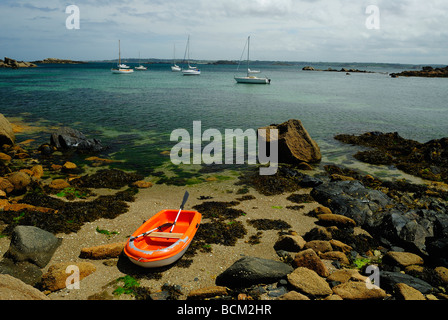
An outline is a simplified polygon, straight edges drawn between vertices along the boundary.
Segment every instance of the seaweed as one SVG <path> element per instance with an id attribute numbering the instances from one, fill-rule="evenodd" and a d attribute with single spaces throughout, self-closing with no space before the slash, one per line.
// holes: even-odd
<path id="1" fill-rule="evenodd" d="M 288 223 L 282 220 L 278 219 L 275 220 L 271 219 L 257 219 L 253 220 L 250 220 L 247 222 L 258 230 L 282 230 L 289 229 L 292 227 Z"/>
<path id="2" fill-rule="evenodd" d="M 115 195 L 101 196 L 94 200 L 88 201 L 83 201 L 69 202 L 46 195 L 38 191 L 28 192 L 19 203 L 29 204 L 38 207 L 54 209 L 55 213 L 46 213 L 38 211 L 28 210 L 23 210 L 20 212 L 10 212 L 6 211 L 0 212 L 0 220 L 8 224 L 4 231 L 5 234 L 11 234 L 13 228 L 18 224 L 35 226 L 53 233 L 68 233 L 77 232 L 83 224 L 94 221 L 100 218 L 112 219 L 126 212 L 129 207 L 127 203 L 135 200 L 135 189 L 128 189 L 128 190 L 117 192 Z"/>
<path id="3" fill-rule="evenodd" d="M 218 244 L 226 246 L 234 246 L 238 239 L 242 238 L 248 233 L 242 222 L 238 221 L 232 221 L 228 222 L 220 221 L 212 221 L 214 222 L 206 223 L 202 224 L 198 230 L 195 236 L 195 240 L 196 244 L 202 247 L 207 244 Z"/>
<path id="4" fill-rule="evenodd" d="M 71 184 L 78 187 L 91 188 L 100 188 L 119 189 L 131 184 L 136 181 L 143 179 L 143 176 L 135 173 L 130 173 L 115 169 L 104 169 L 90 175 L 86 175 L 75 179 L 71 181 Z"/>
<path id="5" fill-rule="evenodd" d="M 207 201 L 195 206 L 192 208 L 198 211 L 206 218 L 229 219 L 234 219 L 240 216 L 245 215 L 245 212 L 239 209 L 229 208 L 237 205 L 240 203 L 237 201 L 227 202 Z"/>
<path id="6" fill-rule="evenodd" d="M 239 185 L 243 185 L 247 187 L 250 186 L 256 189 L 260 193 L 266 196 L 277 195 L 282 194 L 288 192 L 293 192 L 297 190 L 301 189 L 300 183 L 301 179 L 297 176 L 291 176 L 287 174 L 284 170 L 278 170 L 275 175 L 265 175 L 267 176 L 259 175 L 259 171 L 248 171 L 243 174 L 239 177 L 239 181 L 234 184 Z"/>
<path id="7" fill-rule="evenodd" d="M 314 198 L 309 194 L 293 194 L 286 198 L 286 199 L 292 202 L 300 204 L 302 203 L 306 203 L 315 202 Z"/>
<path id="8" fill-rule="evenodd" d="M 262 232 L 260 231 L 255 234 L 250 236 L 248 242 L 249 244 L 254 245 L 261 243 L 261 240 Z"/>

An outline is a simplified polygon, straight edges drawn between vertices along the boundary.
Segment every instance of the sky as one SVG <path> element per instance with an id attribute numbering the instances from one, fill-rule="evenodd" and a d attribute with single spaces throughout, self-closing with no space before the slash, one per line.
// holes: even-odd
<path id="1" fill-rule="evenodd" d="M 170 59 L 175 56 L 179 61 L 183 58 L 188 35 L 190 35 L 190 58 L 202 60 L 240 60 L 247 36 L 251 36 L 251 60 L 330 62 L 367 62 L 423 64 L 448 64 L 448 1 L 444 0 L 96 0 L 0 0 L 0 58 L 6 57 L 27 61 L 40 60 L 49 57 L 78 60 L 99 60 L 116 59 L 118 55 L 118 40 L 121 40 L 122 58 L 149 58 Z M 65 12 L 70 4 L 79 8 L 79 29 L 66 28 L 74 25 L 73 11 Z"/>

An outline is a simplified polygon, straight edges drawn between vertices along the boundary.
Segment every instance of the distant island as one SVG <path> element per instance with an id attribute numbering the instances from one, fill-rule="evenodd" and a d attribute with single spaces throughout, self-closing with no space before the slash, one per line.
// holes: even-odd
<path id="1" fill-rule="evenodd" d="M 17 69 L 22 68 L 37 67 L 37 65 L 33 63 L 21 61 L 17 61 L 17 60 L 6 57 L 2 61 L 0 58 L 0 68 L 6 68 Z"/>
<path id="2" fill-rule="evenodd" d="M 356 69 L 350 68 L 352 69 L 343 68 L 339 70 L 331 68 L 325 69 L 326 70 L 320 69 L 314 69 L 316 68 L 309 66 L 307 66 L 302 69 L 304 71 L 319 71 L 332 72 L 336 72 L 355 73 L 375 73 L 372 71 L 362 70 Z"/>
<path id="3" fill-rule="evenodd" d="M 419 71 L 404 71 L 400 73 L 391 73 L 390 76 L 394 78 L 396 78 L 400 76 L 411 77 L 444 77 L 442 78 L 448 77 L 448 65 L 444 68 L 434 68 L 430 66 L 425 66 Z"/>
<path id="4" fill-rule="evenodd" d="M 212 65 L 235 65 L 239 64 L 234 61 L 226 60 L 219 60 L 214 62 L 210 62 L 207 64 Z"/>
<path id="5" fill-rule="evenodd" d="M 77 61 L 65 59 L 49 58 L 42 60 L 34 61 L 31 63 L 38 64 L 87 64 L 87 62 L 81 61 Z"/>

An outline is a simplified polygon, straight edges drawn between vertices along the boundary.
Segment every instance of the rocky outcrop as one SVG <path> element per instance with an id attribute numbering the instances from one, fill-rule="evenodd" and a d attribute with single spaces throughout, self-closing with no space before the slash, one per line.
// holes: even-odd
<path id="1" fill-rule="evenodd" d="M 0 60 L 0 68 L 7 68 L 16 69 L 20 68 L 37 67 L 37 65 L 33 63 L 21 61 L 19 61 L 5 57 L 4 60 Z"/>
<path id="2" fill-rule="evenodd" d="M 0 274 L 0 300 L 50 300 L 46 295 L 37 289 L 27 284 L 16 278 L 6 274 Z"/>
<path id="3" fill-rule="evenodd" d="M 315 69 L 314 67 L 310 66 L 306 66 L 301 69 L 304 71 L 318 71 L 335 72 L 354 73 L 373 73 L 375 72 L 364 70 L 355 69 L 351 68 L 349 69 L 345 68 L 342 68 L 339 70 L 331 68 L 325 69 L 326 70 L 320 69 Z"/>
<path id="4" fill-rule="evenodd" d="M 13 129 L 9 121 L 5 118 L 3 114 L 0 114 L 0 147 L 6 144 L 10 145 L 14 144 L 15 140 L 15 135 L 13 131 Z"/>
<path id="5" fill-rule="evenodd" d="M 306 163 L 315 163 L 320 162 L 322 157 L 319 146 L 317 144 L 311 137 L 300 120 L 292 119 L 279 125 L 274 124 L 260 129 L 266 129 L 266 142 L 271 143 L 270 129 L 278 129 L 278 158 L 279 163 L 295 164 Z"/>
<path id="6" fill-rule="evenodd" d="M 51 233 L 36 227 L 30 226 L 17 226 L 13 232 L 9 249 L 7 253 L 7 256 L 18 262 L 23 261 L 29 261 L 35 264 L 41 268 L 45 267 L 48 263 L 56 250 L 60 244 L 60 240 Z"/>
<path id="7" fill-rule="evenodd" d="M 294 270 L 291 266 L 281 262 L 272 260 L 253 257 L 244 257 L 237 261 L 230 267 L 217 277 L 216 282 L 217 286 L 225 286 L 231 288 L 237 288 L 248 287 L 255 284 L 264 283 L 272 283 L 284 278 Z"/>
<path id="8" fill-rule="evenodd" d="M 96 266 L 89 262 L 62 262 L 50 266 L 47 272 L 42 277 L 42 287 L 46 290 L 52 291 L 56 291 L 67 287 L 67 285 L 79 285 L 79 283 L 75 283 L 76 280 L 81 280 L 96 271 Z M 74 271 L 76 271 L 79 278 L 72 281 L 69 277 L 73 274 Z"/>
<path id="9" fill-rule="evenodd" d="M 437 139 L 422 143 L 416 141 L 403 138 L 397 133 L 368 132 L 358 136 L 354 135 L 336 135 L 335 139 L 345 143 L 373 148 L 371 150 L 363 151 L 357 153 L 353 156 L 359 160 L 367 163 L 379 165 L 394 165 L 399 169 L 413 175 L 426 179 L 436 181 L 448 181 L 448 138 Z"/>
<path id="10" fill-rule="evenodd" d="M 53 146 L 62 151 L 73 150 L 77 151 L 81 153 L 94 153 L 99 152 L 105 149 L 100 140 L 96 139 L 89 139 L 81 132 L 75 129 L 67 127 L 62 127 L 55 132 L 51 134 L 50 143 Z"/>
<path id="11" fill-rule="evenodd" d="M 399 76 L 410 77 L 428 77 L 432 78 L 441 77 L 443 78 L 448 77 L 448 66 L 444 68 L 434 68 L 431 66 L 427 66 L 422 68 L 422 70 L 408 71 L 404 71 L 400 73 L 391 73 L 390 76 L 394 78 L 401 77 Z"/>

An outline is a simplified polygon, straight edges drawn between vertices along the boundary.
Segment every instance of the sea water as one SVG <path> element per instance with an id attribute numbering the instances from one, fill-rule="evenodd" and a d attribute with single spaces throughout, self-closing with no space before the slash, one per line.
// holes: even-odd
<path id="1" fill-rule="evenodd" d="M 405 70 L 375 65 L 366 65 L 365 69 L 376 73 L 360 73 L 301 71 L 303 65 L 252 65 L 252 69 L 261 69 L 261 74 L 273 79 L 270 85 L 236 84 L 234 76 L 244 73 L 235 66 L 223 65 L 198 65 L 203 73 L 199 76 L 184 76 L 180 73 L 172 72 L 169 64 L 151 64 L 147 71 L 137 71 L 129 75 L 113 75 L 110 70 L 114 65 L 110 63 L 90 63 L 79 65 L 41 65 L 36 68 L 14 70 L 0 69 L 0 113 L 39 129 L 18 133 L 19 140 L 33 139 L 36 146 L 49 141 L 50 133 L 60 126 L 68 126 L 80 130 L 90 138 L 96 138 L 109 147 L 102 155 L 124 161 L 122 166 L 131 170 L 149 171 L 170 161 L 166 154 L 177 142 L 170 141 L 170 134 L 173 130 L 181 128 L 192 131 L 193 121 L 201 121 L 203 128 L 230 129 L 254 129 L 275 123 L 279 124 L 290 119 L 300 119 L 311 136 L 320 146 L 324 163 L 348 163 L 359 165 L 352 157 L 354 147 L 344 145 L 333 139 L 336 134 L 361 134 L 369 131 L 398 132 L 402 137 L 423 142 L 448 136 L 448 79 L 389 77 L 387 73 Z"/>

